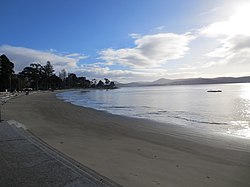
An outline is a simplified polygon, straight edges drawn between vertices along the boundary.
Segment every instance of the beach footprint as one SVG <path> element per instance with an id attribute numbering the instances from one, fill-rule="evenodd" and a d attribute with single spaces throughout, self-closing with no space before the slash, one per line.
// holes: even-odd
<path id="1" fill-rule="evenodd" d="M 138 177 L 138 174 L 132 172 L 128 173 L 133 176 Z"/>
<path id="2" fill-rule="evenodd" d="M 153 183 L 158 186 L 160 186 L 160 182 L 156 180 L 152 180 L 152 184 Z"/>

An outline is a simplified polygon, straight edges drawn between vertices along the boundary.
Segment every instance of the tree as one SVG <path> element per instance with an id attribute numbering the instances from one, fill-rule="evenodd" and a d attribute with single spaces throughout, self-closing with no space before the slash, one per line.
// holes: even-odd
<path id="1" fill-rule="evenodd" d="M 46 65 L 43 67 L 43 72 L 45 77 L 46 89 L 48 89 L 51 83 L 50 77 L 53 75 L 54 70 L 52 65 L 50 61 L 47 61 Z"/>
<path id="2" fill-rule="evenodd" d="M 47 77 L 49 77 L 53 75 L 54 70 L 52 65 L 50 61 L 47 61 L 46 65 L 43 67 L 44 72 Z"/>
<path id="3" fill-rule="evenodd" d="M 102 80 L 99 80 L 98 84 L 97 85 L 96 84 L 97 88 L 103 88 L 104 86 L 104 84 Z"/>
<path id="4" fill-rule="evenodd" d="M 109 85 L 110 84 L 110 80 L 106 78 L 104 78 L 105 82 L 105 85 Z"/>
<path id="5" fill-rule="evenodd" d="M 23 71 L 17 74 L 18 84 L 18 90 L 20 91 L 27 87 L 28 87 L 28 78 L 24 76 Z"/>
<path id="6" fill-rule="evenodd" d="M 37 91 L 39 88 L 39 83 L 41 83 L 43 77 L 43 73 L 42 71 L 43 69 L 41 65 L 37 63 L 38 64 L 31 64 L 30 66 L 32 69 L 32 76 L 34 77 L 32 77 L 35 83 L 36 89 Z"/>
<path id="7" fill-rule="evenodd" d="M 78 77 L 78 84 L 79 84 L 81 88 L 89 88 L 90 86 L 90 81 L 85 78 L 87 77 Z"/>
<path id="8" fill-rule="evenodd" d="M 18 74 L 20 79 L 22 80 L 26 80 L 26 87 L 31 87 L 38 90 L 41 86 L 42 82 L 44 75 L 43 77 L 42 67 L 41 65 L 37 63 L 38 64 L 32 64 L 28 67 L 25 67 L 22 72 L 21 72 Z"/>
<path id="9" fill-rule="evenodd" d="M 57 89 L 61 87 L 62 86 L 62 82 L 61 78 L 60 78 L 54 74 L 50 77 L 51 83 L 51 88 L 53 89 Z"/>
<path id="10" fill-rule="evenodd" d="M 66 79 L 67 84 L 69 88 L 76 87 L 78 86 L 78 79 L 76 75 L 77 74 L 71 73 L 69 73 L 67 78 Z"/>
<path id="11" fill-rule="evenodd" d="M 111 82 L 109 79 L 105 78 L 104 81 L 95 79 L 87 80 L 86 77 L 78 77 L 73 73 L 69 73 L 67 78 L 66 75 L 66 70 L 64 69 L 59 73 L 59 77 L 54 74 L 54 70 L 52 65 L 50 61 L 47 61 L 45 67 L 38 63 L 34 63 L 29 66 L 24 68 L 20 73 L 14 75 L 14 64 L 4 55 L 0 55 L 0 91 L 8 89 L 11 91 L 15 89 L 18 90 L 22 90 L 25 88 L 30 87 L 37 90 L 40 89 L 46 89 L 53 88 L 51 89 L 64 88 L 104 88 L 109 89 L 116 88 L 114 82 Z"/>
<path id="12" fill-rule="evenodd" d="M 91 86 L 91 82 L 89 80 L 85 80 L 84 88 L 90 88 Z"/>
<path id="13" fill-rule="evenodd" d="M 54 83 L 52 82 L 56 80 L 56 85 L 58 85 L 58 81 L 54 76 L 52 81 L 51 77 L 55 74 L 52 73 L 54 72 L 53 67 L 49 61 L 48 61 L 46 65 L 44 66 L 40 65 L 39 63 L 35 64 L 31 64 L 29 67 L 25 67 L 22 72 L 21 71 L 18 75 L 19 79 L 19 85 L 22 85 L 23 88 L 23 83 L 23 82 L 27 82 L 25 84 L 24 83 L 25 87 L 30 87 L 37 90 L 40 89 L 48 89 Z"/>
<path id="14" fill-rule="evenodd" d="M 95 88 L 97 83 L 97 80 L 96 79 L 92 79 L 91 82 L 91 88 Z"/>
<path id="15" fill-rule="evenodd" d="M 113 89 L 117 88 L 114 82 L 112 82 L 114 81 L 110 82 L 109 87 L 109 89 Z"/>
<path id="16" fill-rule="evenodd" d="M 3 91 L 7 89 L 12 90 L 11 83 L 12 76 L 14 73 L 14 65 L 4 54 L 0 56 L 0 90 Z"/>

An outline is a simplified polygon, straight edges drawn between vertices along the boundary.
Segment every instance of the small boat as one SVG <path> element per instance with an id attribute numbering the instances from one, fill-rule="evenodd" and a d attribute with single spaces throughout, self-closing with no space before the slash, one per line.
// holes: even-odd
<path id="1" fill-rule="evenodd" d="M 209 90 L 206 92 L 222 92 L 222 90 Z"/>

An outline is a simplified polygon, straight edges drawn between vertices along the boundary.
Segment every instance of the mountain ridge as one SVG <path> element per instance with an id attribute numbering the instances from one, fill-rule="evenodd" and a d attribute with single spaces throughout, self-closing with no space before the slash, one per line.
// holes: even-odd
<path id="1" fill-rule="evenodd" d="M 120 87 L 128 87 L 147 86 L 158 86 L 177 85 L 187 85 L 206 84 L 217 84 L 236 83 L 250 83 L 250 76 L 244 76 L 242 77 L 225 77 L 207 78 L 201 78 L 203 77 L 195 78 L 177 79 L 171 79 L 161 78 L 151 82 L 140 82 L 122 83 L 121 83 L 116 84 Z"/>

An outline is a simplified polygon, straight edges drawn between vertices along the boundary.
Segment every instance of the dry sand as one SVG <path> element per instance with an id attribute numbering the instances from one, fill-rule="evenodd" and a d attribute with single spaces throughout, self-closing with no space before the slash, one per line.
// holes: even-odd
<path id="1" fill-rule="evenodd" d="M 3 118 L 6 120 L 12 119 L 24 124 L 30 131 L 55 148 L 92 169 L 124 186 L 146 187 L 149 186 L 217 186 L 250 186 L 250 140 L 241 139 L 232 137 L 217 136 L 170 124 L 163 124 L 147 120 L 129 118 L 110 114 L 92 109 L 75 106 L 57 99 L 54 93 L 44 92 L 18 97 L 7 102 L 3 107 Z"/>

